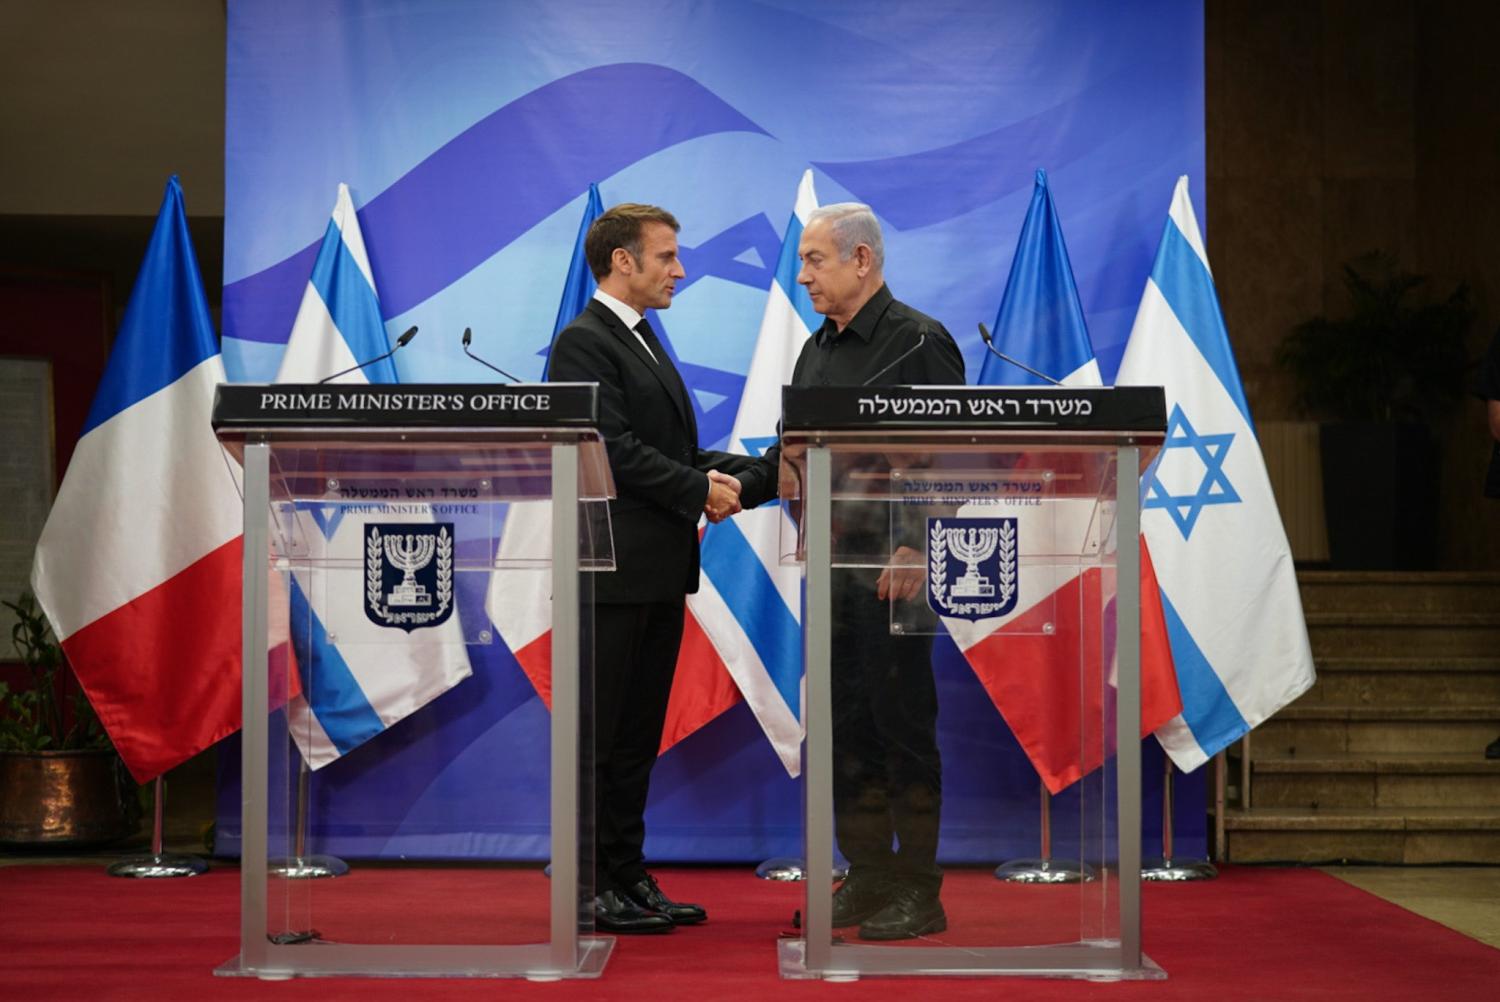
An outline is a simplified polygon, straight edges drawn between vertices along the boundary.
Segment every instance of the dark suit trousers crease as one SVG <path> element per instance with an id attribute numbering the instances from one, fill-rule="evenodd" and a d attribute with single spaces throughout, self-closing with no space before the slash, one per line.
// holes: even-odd
<path id="1" fill-rule="evenodd" d="M 602 892 L 612 883 L 625 888 L 644 876 L 644 812 L 648 796 L 650 775 L 659 747 L 684 624 L 684 607 L 681 603 L 598 604 L 594 612 L 594 675 L 595 738 L 594 775 L 597 886 Z"/>
<path id="2" fill-rule="evenodd" d="M 936 738 L 937 696 L 931 665 L 931 638 L 891 636 L 888 603 L 876 598 L 873 571 L 834 571 L 832 683 L 835 833 L 840 848 L 855 870 L 879 872 L 936 890 L 942 879 L 936 860 L 941 801 L 941 760 Z"/>

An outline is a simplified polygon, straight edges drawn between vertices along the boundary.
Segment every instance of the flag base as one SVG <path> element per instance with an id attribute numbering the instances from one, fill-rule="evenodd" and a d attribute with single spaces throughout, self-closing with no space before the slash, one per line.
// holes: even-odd
<path id="1" fill-rule="evenodd" d="M 345 875 L 350 871 L 347 863 L 335 856 L 319 854 L 315 855 L 287 857 L 267 860 L 267 871 L 268 875 L 291 879 L 316 879 L 337 877 Z"/>
<path id="2" fill-rule="evenodd" d="M 1158 859 L 1143 861 L 1140 877 L 1142 881 L 1191 881 L 1213 879 L 1218 875 L 1217 869 L 1206 860 L 1184 859 Z"/>
<path id="3" fill-rule="evenodd" d="M 1047 859 L 1019 859 L 1004 863 L 997 867 L 994 874 L 996 879 L 1008 882 L 1042 884 L 1068 884 L 1092 882 L 1097 878 L 1093 868 L 1085 864 Z"/>
<path id="4" fill-rule="evenodd" d="M 208 864 L 202 858 L 189 854 L 167 853 L 156 853 L 148 855 L 134 856 L 119 860 L 109 866 L 106 871 L 110 876 L 137 878 L 173 878 L 197 876 L 208 871 Z"/>
<path id="5" fill-rule="evenodd" d="M 761 879 L 776 881 L 806 881 L 806 868 L 804 859 L 793 857 L 777 857 L 764 861 L 756 867 L 756 876 Z M 848 876 L 848 867 L 835 861 L 831 879 L 837 883 Z"/>

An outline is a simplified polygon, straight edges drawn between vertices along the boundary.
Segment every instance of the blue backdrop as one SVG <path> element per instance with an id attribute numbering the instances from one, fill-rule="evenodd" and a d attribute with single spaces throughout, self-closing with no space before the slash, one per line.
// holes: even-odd
<path id="1" fill-rule="evenodd" d="M 420 324 L 421 335 L 396 358 L 402 380 L 489 381 L 491 375 L 461 354 L 459 333 L 472 326 L 476 351 L 523 378 L 539 377 L 589 182 L 598 181 L 606 205 L 625 200 L 663 203 L 679 216 L 686 281 L 659 323 L 696 397 L 704 446 L 722 445 L 732 422 L 799 174 L 812 165 L 820 202 L 868 201 L 886 225 L 887 277 L 895 294 L 943 321 L 960 341 L 971 377 L 981 366 L 975 321 L 993 321 L 1038 166 L 1047 169 L 1103 375 L 1112 381 L 1145 282 L 1176 176 L 1190 174 L 1201 201 L 1204 153 L 1202 8 L 1197 0 L 1128 3 L 1079 0 L 860 2 L 678 2 L 507 4 L 260 0 L 229 4 L 223 348 L 232 380 L 272 379 L 341 180 L 351 185 L 389 332 Z M 352 855 L 460 855 L 543 851 L 536 831 L 496 807 L 495 763 L 504 762 L 519 792 L 544 779 L 545 712 L 504 648 L 475 648 L 475 678 L 319 775 L 317 796 L 344 820 L 319 847 Z M 796 849 L 799 797 L 741 705 L 666 754 L 655 773 L 648 852 L 662 858 L 753 859 Z M 946 739 L 945 857 L 990 859 L 997 846 L 965 834 L 992 831 L 996 806 L 1013 802 L 1014 841 L 1002 855 L 1034 855 L 1036 779 L 1016 746 L 994 741 L 996 715 L 956 651 L 941 641 L 936 658 Z M 1203 783 L 1181 781 L 1178 855 L 1204 852 Z M 231 754 L 219 828 L 226 850 L 238 848 Z M 1150 742 L 1148 796 L 1156 795 L 1159 758 Z M 468 595 L 461 613 L 483 617 L 482 595 Z M 984 749 L 960 741 L 970 717 Z"/>

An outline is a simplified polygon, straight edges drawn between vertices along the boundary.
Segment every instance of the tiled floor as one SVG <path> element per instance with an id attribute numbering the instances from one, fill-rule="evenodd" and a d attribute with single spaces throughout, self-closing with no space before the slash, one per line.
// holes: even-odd
<path id="1" fill-rule="evenodd" d="M 1351 884 L 1492 946 L 1500 948 L 1500 867 L 1433 866 L 1429 867 L 1335 866 L 1323 870 Z"/>

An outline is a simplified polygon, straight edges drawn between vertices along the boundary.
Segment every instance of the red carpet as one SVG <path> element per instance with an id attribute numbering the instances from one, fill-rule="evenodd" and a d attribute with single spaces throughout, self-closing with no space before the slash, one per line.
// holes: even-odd
<path id="1" fill-rule="evenodd" d="M 224 865 L 199 878 L 169 882 L 111 879 L 98 867 L 33 865 L 0 868 L 0 998 L 19 1000 L 346 999 L 364 1001 L 487 998 L 680 1000 L 760 998 L 911 999 L 915 992 L 942 999 L 1074 1000 L 1364 1000 L 1492 1000 L 1500 997 L 1500 952 L 1314 870 L 1229 868 L 1215 882 L 1146 886 L 1144 893 L 1146 952 L 1169 973 L 1166 981 L 1106 984 L 1025 979 L 866 979 L 852 985 L 781 981 L 776 974 L 775 940 L 801 899 L 798 887 L 757 881 L 746 871 L 707 868 L 658 871 L 670 894 L 709 906 L 711 922 L 658 937 L 622 938 L 602 980 L 538 984 L 515 981 L 304 979 L 278 983 L 212 977 L 212 969 L 237 953 L 238 872 Z M 519 941 L 542 927 L 546 881 L 529 872 L 426 870 L 422 887 L 409 889 L 414 873 L 367 867 L 339 880 L 298 885 L 297 894 L 310 895 L 316 924 L 327 938 L 390 942 L 392 927 L 414 928 L 414 915 L 433 912 L 433 926 L 451 941 L 497 941 L 495 897 L 503 887 L 522 916 L 509 927 Z M 983 872 L 951 872 L 944 893 L 953 927 L 943 942 L 1040 942 L 1051 929 L 1078 929 L 1078 898 L 1065 888 L 999 887 Z"/>

